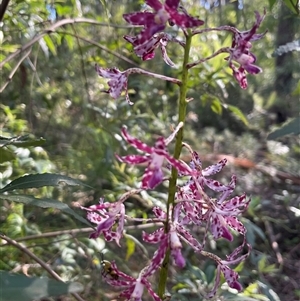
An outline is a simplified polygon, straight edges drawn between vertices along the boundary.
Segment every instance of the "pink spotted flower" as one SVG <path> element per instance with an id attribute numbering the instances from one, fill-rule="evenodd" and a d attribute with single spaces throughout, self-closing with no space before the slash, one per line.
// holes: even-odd
<path id="1" fill-rule="evenodd" d="M 160 48 L 161 50 L 163 59 L 169 66 L 174 67 L 175 65 L 168 56 L 166 49 L 166 47 L 169 41 L 174 41 L 178 43 L 180 42 L 167 33 L 162 32 L 152 36 L 152 37 L 141 44 L 139 40 L 138 36 L 132 36 L 126 35 L 125 34 L 124 39 L 133 45 L 135 54 L 143 60 L 150 60 L 154 58 L 156 48 Z"/>
<path id="2" fill-rule="evenodd" d="M 210 254 L 213 256 L 207 256 L 216 261 L 217 265 L 217 269 L 216 273 L 215 284 L 213 288 L 209 294 L 206 296 L 209 298 L 213 297 L 216 293 L 218 286 L 219 288 L 220 282 L 220 274 L 222 273 L 229 287 L 237 290 L 240 291 L 242 290 L 242 286 L 239 282 L 238 280 L 239 276 L 238 273 L 233 270 L 228 266 L 231 265 L 237 265 L 248 257 L 251 250 L 251 246 L 247 244 L 248 251 L 247 253 L 239 256 L 245 244 L 244 242 L 242 245 L 238 247 L 228 256 L 226 260 L 223 260 L 217 256 L 213 254 Z"/>
<path id="3" fill-rule="evenodd" d="M 141 44 L 148 40 L 155 34 L 164 30 L 167 22 L 177 25 L 182 28 L 188 28 L 195 27 L 205 24 L 202 20 L 189 16 L 184 10 L 180 11 L 178 9 L 180 0 L 166 0 L 163 5 L 159 0 L 146 0 L 146 4 L 150 6 L 155 12 L 136 12 L 123 15 L 124 19 L 129 23 L 133 25 L 141 25 L 145 27 L 138 36 L 138 43 Z"/>
<path id="4" fill-rule="evenodd" d="M 177 202 L 181 202 L 186 215 L 185 218 L 194 223 L 200 225 L 203 221 L 210 225 L 211 231 L 215 240 L 222 237 L 232 242 L 233 237 L 229 229 L 232 229 L 245 236 L 246 230 L 242 223 L 238 220 L 238 216 L 248 208 L 250 201 L 245 194 L 228 199 L 227 199 L 232 193 L 236 184 L 236 177 L 234 174 L 229 184 L 225 185 L 216 180 L 208 178 L 207 177 L 215 174 L 221 170 L 225 165 L 227 161 L 226 159 L 221 160 L 219 163 L 212 165 L 202 170 L 202 164 L 197 153 L 193 151 L 192 156 L 191 168 L 198 171 L 197 176 L 192 176 L 186 184 L 178 188 L 177 197 Z M 212 198 L 207 195 L 205 191 L 207 187 L 217 193 L 222 193 L 218 198 Z"/>
<path id="5" fill-rule="evenodd" d="M 105 78 L 109 79 L 108 83 L 109 87 L 109 89 L 103 92 L 109 93 L 112 98 L 116 99 L 121 95 L 122 91 L 125 91 L 125 95 L 126 101 L 130 104 L 132 104 L 129 98 L 127 85 L 128 81 L 128 74 L 127 70 L 122 72 L 117 68 L 103 68 L 96 65 L 95 68 L 99 76 Z"/>
<path id="6" fill-rule="evenodd" d="M 161 243 L 158 249 L 154 254 L 151 260 L 149 265 L 144 268 L 139 274 L 137 278 L 128 275 L 119 270 L 114 262 L 111 263 L 111 267 L 117 277 L 112 278 L 109 274 L 105 275 L 105 281 L 112 286 L 117 287 L 121 287 L 124 289 L 119 297 L 127 298 L 126 300 L 138 301 L 142 301 L 142 297 L 145 287 L 149 293 L 155 301 L 162 301 L 152 288 L 151 284 L 148 279 L 151 276 L 159 269 L 164 259 L 167 249 L 168 245 L 166 236 L 162 238 Z"/>
<path id="7" fill-rule="evenodd" d="M 90 234 L 90 238 L 95 238 L 99 237 L 103 232 L 106 241 L 110 241 L 115 240 L 118 245 L 121 238 L 123 234 L 125 215 L 125 207 L 123 203 L 119 201 L 114 203 L 104 202 L 104 198 L 100 198 L 99 204 L 90 206 L 89 208 L 81 207 L 81 208 L 89 212 L 87 214 L 87 219 L 92 223 L 97 225 L 96 231 Z M 112 229 L 117 220 L 118 224 L 116 231 Z"/>
<path id="8" fill-rule="evenodd" d="M 185 259 L 181 253 L 182 245 L 181 241 L 183 241 L 190 245 L 196 252 L 200 252 L 202 249 L 202 245 L 192 235 L 187 228 L 187 224 L 182 217 L 182 208 L 180 203 L 174 207 L 174 211 L 173 218 L 171 212 L 169 219 L 169 231 L 165 235 L 165 230 L 163 226 L 152 233 L 143 232 L 143 240 L 149 243 L 160 243 L 164 240 L 166 235 L 167 235 L 171 254 L 174 260 L 174 262 L 178 267 L 183 268 L 185 265 Z M 161 219 L 162 223 L 166 221 L 167 217 L 166 213 L 162 209 L 158 207 L 154 207 L 153 211 L 157 219 Z"/>
<path id="9" fill-rule="evenodd" d="M 122 135 L 126 141 L 130 144 L 135 148 L 145 153 L 145 155 L 129 155 L 121 157 L 116 155 L 119 161 L 134 165 L 137 164 L 148 164 L 144 174 L 142 178 L 142 184 L 141 188 L 146 189 L 152 189 L 158 185 L 162 182 L 164 178 L 164 174 L 162 170 L 163 164 L 166 159 L 169 162 L 171 166 L 175 167 L 178 171 L 185 174 L 189 174 L 193 173 L 190 167 L 184 163 L 172 157 L 167 151 L 166 147 L 174 138 L 176 134 L 183 125 L 183 123 L 180 123 L 171 135 L 167 138 L 159 137 L 153 147 L 147 145 L 138 139 L 130 136 L 125 127 L 122 128 Z"/>
<path id="10" fill-rule="evenodd" d="M 252 47 L 251 41 L 256 41 L 260 39 L 264 36 L 266 32 L 261 34 L 257 34 L 256 32 L 260 26 L 265 17 L 266 12 L 264 10 L 264 14 L 262 16 L 257 12 L 255 13 L 256 17 L 256 21 L 252 28 L 249 30 L 241 32 L 234 27 L 230 27 L 230 31 L 234 32 L 233 33 L 233 39 L 231 48 L 229 50 L 230 56 L 225 59 L 229 61 L 229 66 L 232 70 L 235 78 L 238 81 L 241 88 L 246 89 L 248 84 L 247 85 L 246 71 L 250 74 L 257 74 L 263 71 L 261 68 L 254 64 L 256 61 L 256 56 L 249 51 Z M 234 64 L 238 63 L 238 67 Z"/>

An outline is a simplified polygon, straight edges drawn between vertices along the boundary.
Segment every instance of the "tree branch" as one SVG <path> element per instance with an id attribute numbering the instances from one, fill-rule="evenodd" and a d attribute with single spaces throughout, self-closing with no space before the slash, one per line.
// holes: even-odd
<path id="1" fill-rule="evenodd" d="M 2 0 L 1 4 L 0 5 L 0 22 L 1 22 L 4 16 L 5 12 L 6 11 L 10 0 Z"/>
<path id="2" fill-rule="evenodd" d="M 47 28 L 37 35 L 31 40 L 16 51 L 5 58 L 0 64 L 0 69 L 8 62 L 12 59 L 19 55 L 21 53 L 25 51 L 38 41 L 43 37 L 48 34 L 55 32 L 56 29 L 65 25 L 70 24 L 81 23 L 85 23 L 103 26 L 109 27 L 120 28 L 132 28 L 132 26 L 121 26 L 108 24 L 99 22 L 92 19 L 84 18 L 77 18 L 73 19 L 68 19 L 60 20 Z"/>
<path id="3" fill-rule="evenodd" d="M 7 243 L 17 248 L 26 254 L 31 258 L 38 263 L 55 279 L 59 281 L 64 282 L 62 278 L 54 271 L 50 268 L 48 264 L 47 264 L 39 258 L 33 253 L 24 246 L 20 244 L 14 240 L 11 239 L 5 235 L 0 233 L 0 238 L 6 241 L 7 241 Z M 85 301 L 76 293 L 72 293 L 72 294 L 76 300 L 81 301 Z"/>

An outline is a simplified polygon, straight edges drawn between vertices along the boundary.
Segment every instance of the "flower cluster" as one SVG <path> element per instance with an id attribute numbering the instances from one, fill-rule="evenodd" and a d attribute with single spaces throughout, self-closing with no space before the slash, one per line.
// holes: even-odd
<path id="1" fill-rule="evenodd" d="M 218 266 L 217 271 L 216 283 L 220 282 L 220 273 L 222 272 L 229 286 L 236 289 L 241 290 L 242 286 L 237 280 L 238 276 L 228 265 L 238 263 L 248 255 L 237 256 L 244 244 L 236 249 L 225 261 L 212 254 L 203 251 L 205 244 L 205 235 L 200 243 L 198 238 L 191 234 L 189 227 L 193 225 L 209 225 L 214 239 L 224 238 L 232 242 L 233 236 L 229 228 L 245 236 L 245 228 L 236 216 L 246 210 L 250 201 L 244 194 L 228 199 L 235 187 L 236 179 L 235 175 L 227 186 L 217 181 L 209 178 L 220 171 L 227 163 L 226 159 L 219 162 L 202 170 L 202 165 L 197 153 L 192 151 L 192 159 L 189 166 L 168 154 L 166 147 L 172 140 L 182 125 L 180 124 L 168 138 L 159 138 L 152 148 L 138 139 L 134 138 L 128 134 L 124 127 L 122 131 L 123 138 L 138 150 L 145 152 L 145 155 L 131 155 L 122 157 L 116 156 L 121 161 L 130 164 L 148 163 L 142 178 L 141 189 L 152 189 L 161 183 L 164 179 L 162 165 L 165 158 L 182 175 L 187 175 L 191 178 L 182 186 L 178 186 L 174 209 L 169 211 L 169 217 L 160 207 L 153 207 L 155 221 L 168 225 L 167 233 L 164 226 L 151 233 L 143 233 L 143 241 L 150 243 L 159 243 L 159 248 L 148 267 L 142 270 L 137 279 L 123 273 L 113 264 L 114 271 L 120 278 L 112 279 L 107 275 L 109 284 L 128 288 L 120 295 L 139 299 L 135 296 L 140 296 L 144 285 L 155 300 L 160 300 L 151 288 L 148 279 L 158 268 L 166 253 L 167 248 L 169 248 L 175 264 L 181 268 L 185 266 L 185 259 L 181 252 L 183 241 L 199 253 L 215 260 Z M 132 194 L 139 192 L 141 190 L 134 190 L 126 194 L 116 202 L 112 203 L 100 201 L 100 205 L 95 205 L 84 209 L 88 211 L 88 219 L 97 225 L 97 230 L 89 236 L 94 239 L 102 233 L 107 241 L 115 240 L 118 244 L 123 232 L 125 216 L 125 210 L 124 201 Z M 204 192 L 207 188 L 221 194 L 218 198 L 211 198 Z M 210 295 L 215 293 L 218 286 L 216 284 Z M 115 223 L 119 224 L 116 231 L 112 230 Z"/>
<path id="2" fill-rule="evenodd" d="M 168 21 L 171 25 L 175 25 L 175 24 L 181 28 L 190 28 L 200 26 L 204 24 L 204 22 L 187 14 L 183 8 L 179 12 L 179 4 L 180 0 L 166 0 L 164 4 L 157 0 L 146 0 L 147 5 L 149 5 L 155 12 L 136 12 L 123 15 L 124 19 L 129 23 L 133 25 L 140 25 L 145 27 L 137 37 L 137 44 L 143 44 L 149 40 L 155 34 L 164 30 Z"/>
<path id="3" fill-rule="evenodd" d="M 231 27 L 230 29 L 233 33 L 233 39 L 232 44 L 230 50 L 229 48 L 230 56 L 225 59 L 229 61 L 229 66 L 232 70 L 235 78 L 239 83 L 241 88 L 246 89 L 248 85 L 246 77 L 246 71 L 251 74 L 257 74 L 263 71 L 262 69 L 254 64 L 256 61 L 256 57 L 250 50 L 252 47 L 251 41 L 256 41 L 260 39 L 264 36 L 266 32 L 261 34 L 256 34 L 257 29 L 259 28 L 265 16 L 265 11 L 262 16 L 256 11 L 256 21 L 252 28 L 247 31 L 241 32 L 235 28 Z M 234 62 L 239 63 L 239 69 L 235 66 Z"/>
<path id="4" fill-rule="evenodd" d="M 142 237 L 144 242 L 159 245 L 148 265 L 141 270 L 136 277 L 128 275 L 119 270 L 115 263 L 106 263 L 107 270 L 102 276 L 112 286 L 124 288 L 120 296 L 129 300 L 140 301 L 145 287 L 155 301 L 161 301 L 162 293 L 156 294 L 149 279 L 160 269 L 163 261 L 168 262 L 169 253 L 177 267 L 182 268 L 187 264 L 182 251 L 185 244 L 189 245 L 195 253 L 215 261 L 217 267 L 214 287 L 206 296 L 211 297 L 215 294 L 220 283 L 221 272 L 230 287 L 239 291 L 243 288 L 238 279 L 238 274 L 228 266 L 238 264 L 248 256 L 251 248 L 246 242 L 245 236 L 246 230 L 238 217 L 248 208 L 250 200 L 246 195 L 232 196 L 237 178 L 233 175 L 230 182 L 225 184 L 211 178 L 223 169 L 227 162 L 226 158 L 204 169 L 198 153 L 182 141 L 183 123 L 185 117 L 180 113 L 186 112 L 187 100 L 186 96 L 187 84 L 187 77 L 182 75 L 182 81 L 133 67 L 122 72 L 116 68 L 107 69 L 95 66 L 99 76 L 108 79 L 109 90 L 104 91 L 116 100 L 124 90 L 127 102 L 132 104 L 129 99 L 127 84 L 129 75 L 134 73 L 141 74 L 168 81 L 177 84 L 180 90 L 179 109 L 179 124 L 167 138 L 159 137 L 153 145 L 148 145 L 139 139 L 130 135 L 125 125 L 120 133 L 129 145 L 137 150 L 138 154 L 115 156 L 119 161 L 131 165 L 141 165 L 146 167 L 141 179 L 140 188 L 125 193 L 116 202 L 105 202 L 102 198 L 99 204 L 84 208 L 87 212 L 87 217 L 96 227 L 90 238 L 98 238 L 102 233 L 106 241 L 115 240 L 119 247 L 126 222 L 135 221 L 158 223 L 158 228 L 152 233 L 143 232 Z M 154 11 L 134 12 L 123 16 L 129 24 L 142 26 L 142 30 L 135 36 L 124 35 L 125 40 L 132 44 L 136 55 L 143 60 L 149 60 L 155 57 L 155 49 L 160 48 L 165 62 L 172 67 L 176 66 L 167 55 L 166 47 L 169 42 L 174 42 L 182 46 L 188 57 L 188 44 L 175 38 L 165 31 L 167 23 L 181 28 L 186 38 L 209 30 L 198 31 L 194 28 L 203 25 L 203 21 L 189 15 L 177 0 L 166 0 L 163 4 L 157 0 L 146 0 L 146 4 Z M 265 35 L 256 33 L 264 17 L 256 13 L 256 22 L 250 30 L 242 32 L 230 26 L 215 28 L 210 30 L 226 30 L 234 33 L 231 47 L 222 48 L 210 57 L 184 66 L 186 73 L 191 68 L 221 53 L 226 52 L 230 55 L 226 59 L 242 89 L 247 87 L 246 73 L 255 74 L 261 72 L 261 68 L 255 65 L 256 57 L 251 51 L 252 43 Z M 125 201 L 132 195 L 139 193 L 143 190 L 150 190 L 169 180 L 169 197 L 165 208 L 154 206 L 152 219 L 138 219 L 126 215 Z M 232 242 L 234 238 L 233 233 L 238 233 L 244 237 L 243 242 L 224 260 L 205 250 L 207 237 L 209 230 L 214 240 L 225 239 Z M 187 164 L 178 158 L 183 145 L 191 153 L 191 163 Z M 196 236 L 191 229 L 196 226 L 205 230 L 201 237 Z M 168 145 L 176 139 L 174 157 L 168 151 Z M 178 185 L 177 177 L 184 178 L 179 182 L 184 184 Z"/>

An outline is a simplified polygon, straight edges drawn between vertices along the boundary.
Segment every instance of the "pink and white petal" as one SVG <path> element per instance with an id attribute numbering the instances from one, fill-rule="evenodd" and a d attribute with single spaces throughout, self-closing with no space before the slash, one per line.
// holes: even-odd
<path id="1" fill-rule="evenodd" d="M 248 249 L 248 252 L 245 254 L 238 257 L 238 256 L 241 252 L 242 251 L 245 244 L 245 240 L 244 243 L 235 249 L 230 255 L 226 256 L 227 259 L 225 260 L 221 260 L 221 263 L 224 264 L 238 264 L 242 261 L 246 259 L 249 255 L 251 251 L 252 247 L 248 244 L 246 244 Z"/>
<path id="2" fill-rule="evenodd" d="M 157 218 L 166 219 L 166 214 L 160 207 L 156 206 L 155 206 L 152 211 L 153 211 L 153 212 L 156 217 Z"/>
<path id="3" fill-rule="evenodd" d="M 242 289 L 242 286 L 237 280 L 239 276 L 237 272 L 234 271 L 227 266 L 222 264 L 220 264 L 220 268 L 225 278 L 227 283 L 228 283 L 229 287 L 236 289 L 239 291 L 243 290 Z"/>
<path id="4" fill-rule="evenodd" d="M 250 198 L 248 199 L 247 199 L 245 194 L 242 194 L 244 195 L 234 197 L 221 205 L 221 210 L 223 210 L 227 211 L 232 215 L 236 215 L 240 213 L 245 211 L 248 207 L 251 200 Z"/>
<path id="5" fill-rule="evenodd" d="M 226 222 L 229 227 L 243 235 L 245 235 L 246 231 L 246 229 L 242 223 L 236 218 L 238 217 L 232 216 L 225 216 L 224 218 Z"/>
<path id="6" fill-rule="evenodd" d="M 132 292 L 133 292 L 135 285 L 135 281 L 136 281 L 134 278 L 134 282 L 125 290 L 121 292 L 118 298 L 119 299 L 126 298 L 126 300 L 130 300 Z"/>
<path id="7" fill-rule="evenodd" d="M 103 217 L 97 213 L 95 212 L 88 212 L 87 215 L 87 219 L 91 222 L 97 224 L 98 224 L 104 220 L 106 218 L 104 217 Z"/>
<path id="8" fill-rule="evenodd" d="M 158 229 L 152 233 L 149 234 L 143 231 L 142 234 L 142 236 L 143 240 L 149 243 L 157 243 L 163 240 L 165 236 L 164 229 L 165 228 L 160 228 Z"/>
<path id="9" fill-rule="evenodd" d="M 156 294 L 152 288 L 150 283 L 145 279 L 143 279 L 143 282 L 149 293 L 155 301 L 162 301 L 158 295 Z"/>
<path id="10" fill-rule="evenodd" d="M 229 191 L 228 190 L 228 185 L 224 185 L 222 184 L 218 181 L 211 179 L 204 179 L 204 184 L 214 191 L 219 192 Z"/>
<path id="11" fill-rule="evenodd" d="M 142 186 L 140 186 L 144 189 L 152 189 L 154 188 L 162 182 L 164 178 L 164 175 L 161 169 L 162 168 L 156 167 L 153 169 L 149 167 L 152 165 L 149 165 L 146 169 L 144 174 L 142 178 Z"/>
<path id="12" fill-rule="evenodd" d="M 221 171 L 223 168 L 227 163 L 227 159 L 225 157 L 224 159 L 220 161 L 216 164 L 214 164 L 204 169 L 203 169 L 202 173 L 204 177 L 212 176 L 213 175 Z"/>
<path id="13" fill-rule="evenodd" d="M 142 301 L 141 297 L 142 297 L 144 289 L 144 284 L 142 284 L 141 280 L 142 280 L 140 275 L 139 278 L 136 279 L 135 285 L 132 293 L 130 297 L 130 300 L 137 301 Z"/>
<path id="14" fill-rule="evenodd" d="M 123 156 L 121 157 L 116 154 L 117 155 L 115 155 L 118 160 L 125 163 L 132 164 L 141 164 L 147 162 L 151 159 L 149 156 L 135 155 L 131 155 Z"/>
<path id="15" fill-rule="evenodd" d="M 193 237 L 188 230 L 183 227 L 184 226 L 178 225 L 177 228 L 177 230 L 182 239 L 192 247 L 196 252 L 201 252 L 199 251 L 203 250 L 203 246 L 198 242 L 198 240 Z"/>
<path id="16" fill-rule="evenodd" d="M 146 4 L 148 5 L 156 11 L 161 10 L 159 9 L 163 8 L 163 6 L 159 0 L 146 0 Z M 179 0 L 174 0 L 177 1 Z"/>
<path id="17" fill-rule="evenodd" d="M 165 234 L 160 242 L 160 244 L 158 250 L 154 253 L 153 258 L 152 258 L 149 266 L 145 268 L 143 275 L 145 278 L 150 276 L 154 274 L 160 267 L 163 261 L 169 244 L 168 243 L 168 236 L 166 235 Z"/>
<path id="18" fill-rule="evenodd" d="M 151 153 L 153 152 L 153 148 L 152 148 L 148 146 L 140 140 L 129 135 L 129 134 L 127 131 L 125 126 L 123 126 L 121 132 L 123 137 L 126 141 L 137 149 L 138 149 L 144 152 L 152 154 Z"/>
<path id="19" fill-rule="evenodd" d="M 210 299 L 211 298 L 215 296 L 218 288 L 220 284 L 220 278 L 221 270 L 219 264 L 216 271 L 215 283 L 214 286 L 211 291 L 207 294 L 206 298 Z"/>
<path id="20" fill-rule="evenodd" d="M 175 137 L 178 132 L 183 126 L 184 125 L 183 122 L 180 122 L 176 127 L 174 131 L 165 139 L 164 140 L 164 145 L 168 145 Z"/>
<path id="21" fill-rule="evenodd" d="M 197 173 L 191 169 L 188 165 L 176 159 L 171 156 L 166 152 L 165 153 L 165 157 L 170 164 L 177 169 L 177 170 L 185 175 L 196 175 Z"/>
<path id="22" fill-rule="evenodd" d="M 165 2 L 165 6 L 166 6 L 173 10 L 177 10 L 180 0 L 166 0 Z"/>
<path id="23" fill-rule="evenodd" d="M 127 280 L 128 281 L 132 281 L 132 282 L 136 280 L 135 278 L 124 273 L 118 269 L 116 264 L 115 261 L 112 261 L 111 263 L 111 267 L 117 272 L 119 276 Z"/>
<path id="24" fill-rule="evenodd" d="M 102 77 L 110 79 L 118 79 L 120 76 L 122 72 L 117 68 L 105 68 L 99 67 L 96 63 L 95 68 L 99 76 Z"/>
<path id="25" fill-rule="evenodd" d="M 125 21 L 133 25 L 142 25 L 146 26 L 154 22 L 155 14 L 150 12 L 135 12 L 133 13 L 123 14 L 123 19 L 124 17 Z"/>
<path id="26" fill-rule="evenodd" d="M 175 249 L 171 249 L 171 255 L 173 258 L 176 265 L 177 266 L 180 268 L 181 268 L 185 267 L 186 263 L 185 259 L 182 255 L 181 250 L 181 248 L 177 248 Z"/>
<path id="27" fill-rule="evenodd" d="M 261 73 L 263 70 L 259 67 L 255 65 L 251 64 L 245 64 L 247 65 L 243 65 L 246 71 L 250 74 L 255 74 L 253 75 Z"/>
<path id="28" fill-rule="evenodd" d="M 226 222 L 223 216 L 213 213 L 211 216 L 211 231 L 215 239 L 217 239 L 222 237 L 230 241 L 233 241 L 233 237 L 229 230 L 228 230 L 226 226 Z"/>
<path id="29" fill-rule="evenodd" d="M 201 19 L 194 18 L 186 14 L 183 14 L 176 11 L 171 11 L 169 12 L 171 17 L 170 19 L 177 25 L 182 28 L 188 28 L 200 26 L 204 24 L 204 21 L 200 20 Z"/>

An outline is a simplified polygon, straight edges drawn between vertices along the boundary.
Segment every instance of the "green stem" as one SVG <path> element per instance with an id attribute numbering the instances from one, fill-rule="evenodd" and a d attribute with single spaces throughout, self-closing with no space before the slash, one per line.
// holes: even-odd
<path id="1" fill-rule="evenodd" d="M 178 110 L 179 122 L 184 122 L 186 117 L 186 113 L 187 103 L 186 99 L 188 84 L 188 69 L 187 65 L 189 61 L 189 56 L 191 45 L 192 37 L 191 33 L 186 36 L 186 43 L 184 53 L 184 58 L 182 66 L 182 73 L 181 84 L 180 88 Z M 162 300 L 165 292 L 167 280 L 169 263 L 170 254 L 170 250 L 168 250 L 165 257 L 161 268 L 160 273 L 158 288 L 158 295 Z M 167 218 L 169 215 L 169 211 L 174 208 L 174 203 L 176 190 L 176 186 L 178 174 L 177 170 L 174 168 L 172 168 L 171 176 L 169 184 L 168 198 L 167 205 Z M 176 136 L 175 148 L 174 153 L 174 158 L 179 159 L 182 147 L 183 137 L 183 132 L 184 126 L 179 131 Z M 166 234 L 169 231 L 168 218 L 165 225 L 165 230 Z"/>

